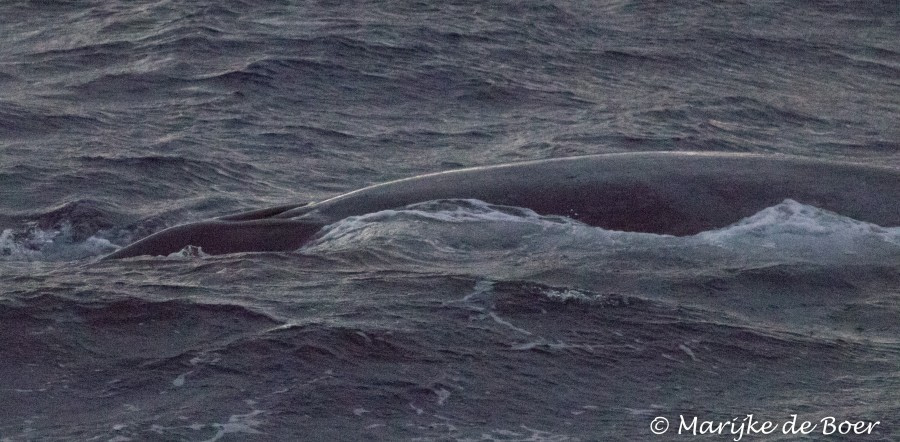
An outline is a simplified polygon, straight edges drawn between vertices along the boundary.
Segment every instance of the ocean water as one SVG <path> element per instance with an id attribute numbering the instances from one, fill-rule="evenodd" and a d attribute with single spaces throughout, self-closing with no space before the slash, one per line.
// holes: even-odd
<path id="1" fill-rule="evenodd" d="M 876 226 L 790 199 L 734 224 L 687 237 L 609 231 L 562 218 L 470 200 L 438 201 L 349 218 L 327 227 L 317 240 L 294 252 L 208 256 L 199 251 L 100 263 L 99 257 L 164 227 L 261 207 L 318 200 L 381 181 L 462 167 L 587 154 L 665 150 L 785 154 L 900 167 L 900 5 L 895 1 L 838 2 L 818 1 L 394 2 L 162 1 L 17 1 L 0 3 L 0 440 L 490 440 L 511 441 L 690 440 L 701 436 L 677 434 L 679 418 L 738 423 L 748 415 L 780 425 L 772 435 L 745 434 L 741 440 L 898 440 L 900 422 L 900 226 Z M 880 422 L 869 435 L 824 434 L 827 420 Z M 807 436 L 780 431 L 792 416 L 819 426 Z M 652 433 L 658 416 L 672 424 L 663 436 Z M 727 428 L 713 440 L 734 440 Z"/>

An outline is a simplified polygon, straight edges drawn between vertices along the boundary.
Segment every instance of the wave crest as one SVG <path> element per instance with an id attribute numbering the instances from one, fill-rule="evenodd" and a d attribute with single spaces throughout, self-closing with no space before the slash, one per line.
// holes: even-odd
<path id="1" fill-rule="evenodd" d="M 565 217 L 540 215 L 528 209 L 493 205 L 475 200 L 440 200 L 345 219 L 324 228 L 321 236 L 305 248 L 306 252 L 327 254 L 369 250 L 381 257 L 396 252 L 400 256 L 417 256 L 417 260 L 442 259 L 461 262 L 477 260 L 479 256 L 496 258 L 498 251 L 521 260 L 544 259 L 549 254 L 591 257 L 641 257 L 648 262 L 692 262 L 700 264 L 721 260 L 732 261 L 840 263 L 849 260 L 857 264 L 861 260 L 879 264 L 900 259 L 900 227 L 882 227 L 788 199 L 729 226 L 685 237 L 609 230 L 589 226 Z"/>

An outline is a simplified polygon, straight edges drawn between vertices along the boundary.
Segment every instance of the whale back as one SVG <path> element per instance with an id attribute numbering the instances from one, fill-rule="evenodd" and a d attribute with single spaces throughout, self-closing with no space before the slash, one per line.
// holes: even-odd
<path id="1" fill-rule="evenodd" d="M 900 226 L 900 171 L 895 169 L 794 157 L 715 153 L 644 153 L 585 156 L 465 169 L 429 174 L 370 186 L 315 203 L 277 206 L 174 227 L 147 237 L 108 256 L 118 258 L 148 254 L 160 255 L 175 252 L 191 244 L 212 254 L 248 251 L 287 251 L 300 247 L 326 225 L 345 218 L 437 199 L 478 199 L 492 204 L 523 207 L 544 215 L 563 215 L 590 225 L 615 230 L 677 235 L 688 235 L 729 225 L 788 198 L 880 226 Z"/>
<path id="2" fill-rule="evenodd" d="M 726 226 L 789 198 L 861 220 L 885 226 L 900 225 L 900 172 L 893 169 L 809 159 L 741 154 L 684 154 L 659 153 L 587 156 L 467 169 L 426 175 L 371 186 L 300 208 L 281 212 L 275 218 L 315 219 L 328 224 L 349 216 L 389 209 L 434 199 L 473 198 L 494 204 L 525 207 L 545 215 L 563 215 L 591 225 L 616 230 L 683 235 Z"/>

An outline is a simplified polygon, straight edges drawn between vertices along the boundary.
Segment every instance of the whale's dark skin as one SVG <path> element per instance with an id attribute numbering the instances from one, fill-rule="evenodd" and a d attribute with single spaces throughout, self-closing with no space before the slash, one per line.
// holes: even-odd
<path id="1" fill-rule="evenodd" d="M 615 230 L 681 235 L 688 235 L 729 225 L 788 198 L 857 219 L 887 227 L 900 225 L 900 169 L 786 156 L 722 153 L 658 152 L 594 155 L 481 167 L 429 174 L 370 186 L 315 203 L 274 207 L 177 226 L 156 233 L 108 255 L 106 259 L 150 255 L 168 255 L 192 244 L 211 254 L 259 251 L 288 251 L 297 249 L 307 242 L 324 226 L 344 218 L 436 199 L 478 199 L 492 204 L 525 207 L 544 215 L 563 215 L 590 225 Z"/>

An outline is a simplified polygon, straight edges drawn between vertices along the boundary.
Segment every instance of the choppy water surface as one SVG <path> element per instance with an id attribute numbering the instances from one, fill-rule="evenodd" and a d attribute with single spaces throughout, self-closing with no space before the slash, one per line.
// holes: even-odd
<path id="1" fill-rule="evenodd" d="M 259 207 L 316 200 L 374 182 L 450 168 L 581 154 L 654 150 L 711 150 L 794 154 L 900 167 L 900 52 L 897 2 L 555 2 L 421 3 L 397 2 L 156 2 L 6 2 L 0 9 L 0 440 L 666 440 L 649 427 L 655 417 L 699 416 L 701 420 L 725 421 L 751 414 L 781 424 L 793 414 L 816 423 L 823 417 L 882 422 L 862 440 L 895 440 L 900 434 L 900 325 L 900 233 L 897 226 L 875 226 L 790 199 L 731 226 L 685 237 L 606 231 L 561 218 L 469 200 L 436 201 L 342 220 L 298 252 L 206 256 L 191 250 L 168 257 L 97 263 L 97 258 L 135 239 L 172 225 Z"/>

